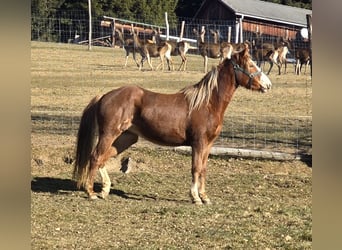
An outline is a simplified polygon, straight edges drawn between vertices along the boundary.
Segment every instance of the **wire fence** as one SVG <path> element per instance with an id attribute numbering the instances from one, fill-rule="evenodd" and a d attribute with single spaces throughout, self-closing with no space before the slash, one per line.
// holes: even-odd
<path id="1" fill-rule="evenodd" d="M 84 12 L 79 12 L 72 11 L 63 13 L 59 18 L 43 18 L 35 16 L 31 16 L 31 41 L 44 41 L 65 43 L 85 41 L 88 39 L 89 25 L 88 14 Z M 213 38 L 210 34 L 209 30 L 219 30 L 221 40 L 227 40 L 230 36 L 230 43 L 239 40 L 236 36 L 236 22 L 231 20 L 211 20 L 193 19 L 179 16 L 177 20 L 169 20 L 170 26 L 169 35 L 179 37 L 181 33 L 181 22 L 184 21 L 185 25 L 183 37 L 195 40 L 197 39 L 192 29 L 200 30 L 203 25 L 206 31 L 205 37 L 205 41 L 213 42 Z M 266 41 L 275 42 L 281 36 L 285 37 L 286 34 L 297 34 L 291 37 L 296 40 L 297 46 L 302 47 L 307 45 L 300 35 L 300 30 L 295 26 L 284 26 L 271 24 L 267 24 L 267 30 L 272 32 L 262 34 L 261 38 Z M 92 35 L 93 39 L 108 37 L 112 36 L 112 28 L 101 26 L 101 21 L 104 21 L 104 16 L 96 16 L 92 18 Z M 244 24 L 245 28 L 242 33 L 243 42 L 244 40 L 252 41 L 255 37 L 255 33 L 261 25 L 265 26 L 265 22 L 251 21 L 248 23 Z M 132 21 L 130 20 L 120 19 L 120 15 L 115 17 L 122 24 L 131 24 L 131 22 L 136 22 L 144 29 L 149 29 L 154 23 L 147 23 L 145 17 L 137 17 Z M 165 34 L 165 25 L 159 25 Z M 110 46 L 110 42 L 99 44 Z M 141 36 L 149 36 L 145 33 L 142 33 Z"/>
<path id="2" fill-rule="evenodd" d="M 219 147 L 223 147 L 258 150 L 262 151 L 279 152 L 286 154 L 292 154 L 294 159 L 298 156 L 311 155 L 312 143 L 312 116 L 283 116 L 249 115 L 245 114 L 243 115 L 229 115 L 224 122 L 224 127 L 219 137 L 215 142 L 214 146 Z M 41 112 L 34 111 L 31 115 L 32 127 L 32 133 L 38 133 L 66 136 L 76 136 L 80 120 L 79 114 L 68 114 L 65 112 L 57 112 L 49 113 L 45 111 Z"/>
<path id="3" fill-rule="evenodd" d="M 229 115 L 225 118 L 224 127 L 220 136 L 215 144 L 217 146 L 268 151 L 281 152 L 297 155 L 311 155 L 312 143 L 312 125 L 311 104 L 305 114 L 292 116 L 290 109 L 287 114 L 277 116 L 264 114 L 260 115 L 240 114 Z M 31 16 L 31 41 L 45 41 L 63 43 L 71 43 L 83 41 L 88 39 L 88 17 L 84 14 L 67 13 L 66 15 L 60 18 L 52 19 L 44 19 Z M 31 113 L 32 127 L 32 133 L 49 133 L 57 135 L 76 136 L 80 119 L 79 115 L 71 112 L 66 112 L 62 110 L 49 111 L 45 110 L 35 110 Z M 225 37 L 230 27 L 234 27 L 234 23 L 223 21 L 210 22 L 202 20 L 196 20 L 180 18 L 177 24 L 173 24 L 170 28 L 170 36 L 180 36 L 180 21 L 186 21 L 186 26 L 183 37 L 196 39 L 193 33 L 194 28 L 200 30 L 202 26 L 206 26 L 206 30 L 219 30 Z M 100 25 L 104 17 L 95 17 L 93 20 L 93 38 L 102 37 L 107 37 L 111 35 L 111 30 Z M 250 32 L 243 32 L 244 39 L 249 39 Z M 307 102 L 311 102 L 311 94 L 302 98 L 307 98 Z M 212 38 L 207 31 L 207 39 L 209 42 Z M 266 39 L 277 39 L 274 37 L 269 37 Z M 137 20 L 136 21 L 144 22 L 144 20 Z M 110 40 L 107 45 L 110 46 Z M 234 29 L 232 33 L 234 36 Z"/>

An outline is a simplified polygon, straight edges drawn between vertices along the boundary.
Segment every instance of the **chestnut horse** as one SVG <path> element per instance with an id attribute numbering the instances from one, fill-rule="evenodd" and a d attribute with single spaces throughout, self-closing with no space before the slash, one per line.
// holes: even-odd
<path id="1" fill-rule="evenodd" d="M 98 169 L 102 178 L 102 190 L 99 196 L 105 199 L 109 195 L 111 182 L 104 164 L 109 158 L 119 154 L 137 142 L 139 136 L 157 144 L 171 146 L 187 145 L 192 147 L 192 180 L 190 192 L 193 203 L 198 204 L 209 204 L 210 200 L 205 192 L 205 185 L 208 155 L 213 144 L 221 130 L 225 111 L 236 89 L 241 86 L 254 91 L 265 92 L 271 88 L 271 81 L 250 58 L 247 45 L 240 51 L 235 51 L 230 59 L 227 58 L 203 77 L 198 83 L 186 87 L 178 92 L 171 94 L 156 93 L 137 86 L 125 86 L 111 91 L 100 97 L 94 97 L 83 111 L 77 137 L 76 159 L 74 169 L 74 177 L 77 181 L 78 188 L 84 187 L 90 199 L 96 199 L 97 195 L 94 191 L 94 178 Z M 93 149 L 97 132 L 98 137 L 97 146 Z"/>

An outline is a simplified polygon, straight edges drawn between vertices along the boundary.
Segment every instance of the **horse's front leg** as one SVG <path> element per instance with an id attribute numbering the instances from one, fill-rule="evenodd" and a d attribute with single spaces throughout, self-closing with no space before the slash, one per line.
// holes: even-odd
<path id="1" fill-rule="evenodd" d="M 208 65 L 207 67 L 208 63 L 208 57 L 206 55 L 202 58 L 204 58 L 204 73 L 207 73 L 207 71 Z"/>
<path id="2" fill-rule="evenodd" d="M 192 150 L 192 182 L 190 192 L 193 203 L 197 205 L 202 205 L 202 199 L 201 199 L 199 194 L 200 180 L 200 176 L 202 172 L 202 158 L 203 150 L 193 147 Z"/>
<path id="3" fill-rule="evenodd" d="M 202 160 L 202 168 L 200 173 L 199 184 L 199 196 L 201 200 L 204 204 L 211 204 L 211 202 L 207 194 L 206 195 L 205 186 L 207 170 L 207 166 L 208 158 L 210 150 L 211 147 L 208 147 L 206 151 L 206 152 L 203 153 Z"/>

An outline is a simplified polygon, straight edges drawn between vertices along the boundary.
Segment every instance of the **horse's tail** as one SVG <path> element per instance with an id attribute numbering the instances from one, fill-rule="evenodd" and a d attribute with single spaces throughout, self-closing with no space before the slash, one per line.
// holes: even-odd
<path id="1" fill-rule="evenodd" d="M 90 102 L 84 110 L 81 119 L 77 136 L 76 151 L 76 156 L 73 174 L 73 178 L 77 181 L 77 187 L 79 188 L 84 187 L 87 181 L 88 176 L 89 172 L 89 166 L 90 156 L 92 152 L 95 139 L 96 132 L 97 126 L 96 114 L 98 101 L 100 98 L 100 96 L 95 96 Z"/>

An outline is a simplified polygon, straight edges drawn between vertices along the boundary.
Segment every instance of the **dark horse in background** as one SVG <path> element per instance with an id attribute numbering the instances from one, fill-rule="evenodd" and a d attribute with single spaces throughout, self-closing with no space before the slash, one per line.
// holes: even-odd
<path id="1" fill-rule="evenodd" d="M 249 54 L 247 44 L 242 50 L 234 52 L 231 59 L 227 59 L 207 73 L 198 83 L 188 86 L 176 93 L 172 94 L 155 93 L 137 86 L 125 86 L 111 91 L 100 97 L 93 98 L 83 112 L 79 128 L 77 139 L 76 159 L 74 169 L 74 177 L 77 181 L 78 188 L 84 187 L 90 199 L 96 199 L 97 195 L 93 188 L 95 175 L 99 169 L 102 179 L 102 190 L 99 197 L 106 198 L 110 191 L 111 182 L 104 164 L 109 158 L 119 154 L 137 142 L 139 136 L 159 145 L 177 146 L 186 145 L 192 147 L 192 182 L 190 192 L 192 200 L 195 204 L 209 204 L 210 200 L 205 192 L 205 185 L 208 155 L 215 140 L 218 136 L 222 128 L 224 113 L 236 89 L 241 86 L 254 91 L 265 92 L 272 87 L 269 79 L 251 59 Z M 98 137 L 97 146 L 93 149 L 97 132 Z"/>

